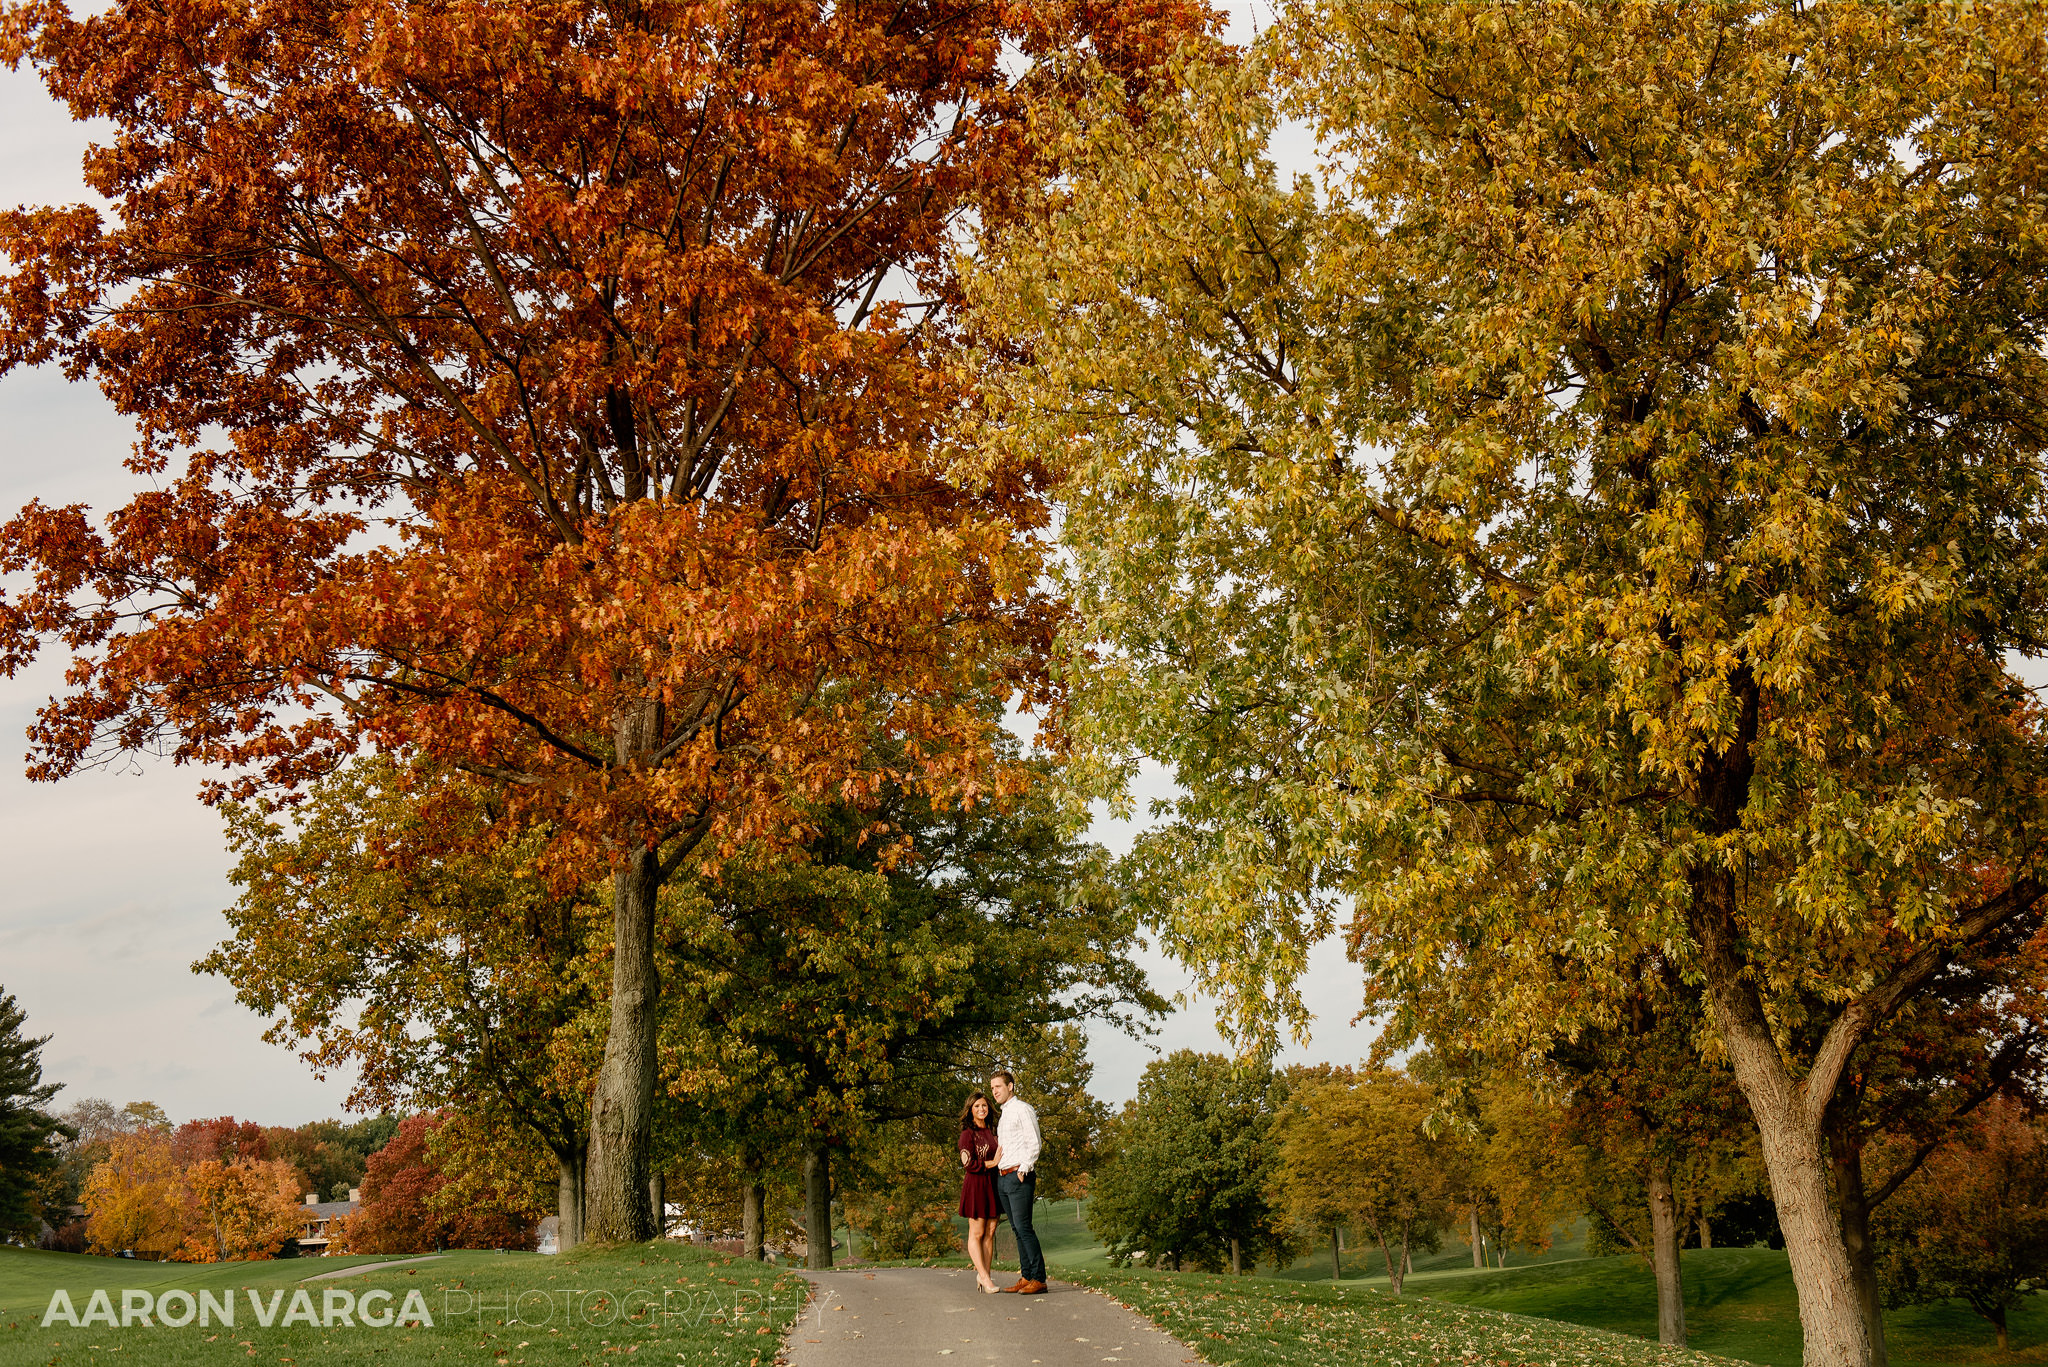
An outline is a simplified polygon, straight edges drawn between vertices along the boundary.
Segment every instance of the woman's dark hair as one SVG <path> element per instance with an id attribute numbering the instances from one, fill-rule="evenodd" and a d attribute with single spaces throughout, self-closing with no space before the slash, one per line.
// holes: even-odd
<path id="1" fill-rule="evenodd" d="M 995 1120 L 995 1105 L 982 1090 L 976 1089 L 971 1091 L 963 1107 L 960 1118 L 960 1127 L 963 1131 L 976 1128 L 993 1129 Z M 988 1102 L 989 1119 L 986 1125 L 977 1124 L 974 1118 L 974 1105 L 977 1100 Z"/>

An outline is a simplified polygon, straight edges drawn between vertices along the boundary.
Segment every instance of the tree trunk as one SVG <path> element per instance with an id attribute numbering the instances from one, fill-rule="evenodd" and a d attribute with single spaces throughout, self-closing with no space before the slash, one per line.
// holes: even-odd
<path id="1" fill-rule="evenodd" d="M 1992 1318 L 1996 1331 L 1997 1343 L 2000 1354 L 2010 1354 L 2009 1332 L 2006 1313 L 2004 1308 L 2000 1307 Z"/>
<path id="2" fill-rule="evenodd" d="M 1693 873 L 1688 922 L 1700 948 L 1699 962 L 1709 1013 L 1755 1121 L 1794 1280 L 1803 1335 L 1805 1367 L 1873 1367 L 1871 1340 L 1831 1203 L 1822 1132 L 1822 1111 L 1835 1090 L 1835 1077 L 1795 1079 L 1779 1051 L 1741 936 L 1736 878 L 1725 863 L 1709 859 Z M 1697 797 L 1710 829 L 1724 834 L 1741 828 L 1755 767 L 1751 746 L 1760 729 L 1760 690 L 1746 662 L 1730 673 L 1727 683 L 1742 703 L 1734 734 L 1722 749 L 1707 749 L 1699 759 Z M 1814 1083 L 1820 1084 L 1821 1095 L 1808 1094 Z"/>
<path id="3" fill-rule="evenodd" d="M 831 1189 L 829 1150 L 824 1143 L 814 1141 L 807 1150 L 805 1158 L 807 1267 L 815 1271 L 833 1267 L 832 1236 L 830 1213 Z"/>
<path id="4" fill-rule="evenodd" d="M 1875 1251 L 1870 1232 L 1871 1209 L 1861 1167 L 1861 1144 L 1846 1117 L 1831 1116 L 1826 1137 L 1832 1170 L 1841 1237 L 1870 1344 L 1871 1367 L 1886 1367 L 1888 1356 L 1884 1335 L 1881 1295 L 1875 1265 Z"/>
<path id="5" fill-rule="evenodd" d="M 1230 1239 L 1231 1259 L 1231 1275 L 1236 1276 L 1242 1276 L 1241 1244 L 1239 1238 L 1234 1236 Z"/>
<path id="6" fill-rule="evenodd" d="M 1341 1247 L 1338 1228 L 1333 1225 L 1331 1246 L 1332 1258 L 1332 1272 L 1333 1282 L 1340 1282 L 1342 1278 L 1341 1271 Z"/>
<path id="7" fill-rule="evenodd" d="M 665 1174 L 657 1171 L 649 1179 L 649 1201 L 654 1224 L 654 1238 L 665 1238 L 668 1232 L 665 1193 Z"/>
<path id="8" fill-rule="evenodd" d="M 651 1126 L 657 1067 L 655 1040 L 659 985 L 654 956 L 654 920 L 659 881 L 658 851 L 637 848 L 613 872 L 614 958 L 608 1036 L 592 1103 L 591 1135 L 586 1182 L 586 1237 L 609 1243 L 640 1242 L 654 1237 L 653 1216 L 648 1204 Z M 625 734 L 636 729 L 622 721 L 620 750 L 626 753 Z"/>
<path id="9" fill-rule="evenodd" d="M 1710 1220 L 1703 1212 L 1698 1219 L 1699 1246 L 1704 1250 L 1713 1248 Z"/>
<path id="10" fill-rule="evenodd" d="M 1806 1345 L 1803 1359 L 1808 1367 L 1873 1367 L 1872 1344 L 1846 1251 L 1828 1202 L 1829 1193 L 1816 1126 L 1804 1123 L 1795 1115 L 1775 1113 L 1766 1121 L 1758 1108 L 1766 1165 L 1795 1283 Z"/>
<path id="11" fill-rule="evenodd" d="M 765 1200 L 765 1187 L 757 1182 L 749 1182 L 744 1186 L 742 1194 L 742 1212 L 744 1256 L 757 1261 L 765 1260 L 764 1204 Z"/>
<path id="12" fill-rule="evenodd" d="M 582 1157 L 580 1152 L 558 1153 L 558 1253 L 568 1253 L 583 1242 L 583 1217 L 584 1177 Z"/>
<path id="13" fill-rule="evenodd" d="M 1871 1339 L 1834 1211 L 1821 1131 L 1821 1107 L 1809 1104 L 1805 1087 L 1793 1078 L 1779 1053 L 1753 983 L 1743 977 L 1744 960 L 1734 946 L 1733 888 L 1724 870 L 1700 878 L 1697 932 L 1701 941 L 1710 1012 L 1755 1121 L 1794 1280 L 1804 1344 L 1804 1367 L 1873 1367 Z"/>
<path id="14" fill-rule="evenodd" d="M 1648 1189 L 1651 1220 L 1654 1268 L 1658 1302 L 1659 1339 L 1662 1344 L 1679 1347 L 1686 1346 L 1686 1332 L 1680 1247 L 1683 1229 L 1677 1213 L 1669 1161 L 1653 1158 L 1648 1175 Z"/>
<path id="15" fill-rule="evenodd" d="M 1475 1269 L 1483 1269 L 1485 1265 L 1478 1204 L 1475 1198 L 1469 1212 L 1469 1237 L 1472 1253 L 1472 1264 Z"/>
<path id="16" fill-rule="evenodd" d="M 1398 1296 L 1400 1292 L 1400 1280 L 1397 1263 L 1387 1241 L 1383 1224 L 1375 1221 L 1371 1227 L 1373 1235 L 1382 1255 L 1383 1264 L 1386 1269 L 1392 1294 Z"/>

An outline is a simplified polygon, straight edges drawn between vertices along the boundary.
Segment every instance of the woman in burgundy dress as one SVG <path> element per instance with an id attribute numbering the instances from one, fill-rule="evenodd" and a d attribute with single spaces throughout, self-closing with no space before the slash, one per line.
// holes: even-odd
<path id="1" fill-rule="evenodd" d="M 994 1187 L 999 1155 L 991 1102 L 981 1090 L 972 1091 L 960 1116 L 959 1153 L 965 1170 L 959 1212 L 968 1219 L 968 1251 L 983 1292 L 996 1292 L 1001 1289 L 991 1275 L 995 1232 L 1001 1209 Z"/>

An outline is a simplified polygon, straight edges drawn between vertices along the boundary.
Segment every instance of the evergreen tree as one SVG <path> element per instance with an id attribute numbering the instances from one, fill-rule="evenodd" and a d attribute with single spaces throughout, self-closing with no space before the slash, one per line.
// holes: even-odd
<path id="1" fill-rule="evenodd" d="M 59 1167 L 58 1140 L 69 1135 L 69 1129 L 45 1109 L 61 1085 L 43 1082 L 40 1052 L 48 1037 L 30 1038 L 21 1031 L 26 1017 L 12 996 L 0 991 L 0 1239 L 32 1241 L 38 1230 L 42 1215 L 40 1195 L 43 1181 Z"/>

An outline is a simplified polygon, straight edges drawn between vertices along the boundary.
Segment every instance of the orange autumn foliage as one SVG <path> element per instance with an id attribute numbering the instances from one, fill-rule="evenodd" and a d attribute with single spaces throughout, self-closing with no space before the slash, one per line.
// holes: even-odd
<path id="1" fill-rule="evenodd" d="M 653 1064 L 655 891 L 673 874 L 743 843 L 802 839 L 804 801 L 859 798 L 895 781 L 968 802 L 1022 781 L 993 757 L 990 695 L 1053 702 L 1044 657 L 1058 614 L 1037 590 L 1046 476 L 1026 461 L 965 486 L 949 478 L 941 434 L 956 409 L 953 248 L 965 223 L 1002 217 L 1037 166 L 1022 135 L 1044 54 L 1074 48 L 1135 74 L 1211 17 L 1193 0 L 1039 4 L 704 2 L 273 0 L 119 5 L 85 20 L 37 0 L 0 17 L 0 57 L 32 64 L 75 115 L 113 128 L 85 169 L 113 216 L 80 205 L 0 214 L 0 369 L 51 362 L 96 383 L 137 425 L 134 499 L 107 518 L 31 503 L 0 535 L 0 569 L 31 577 L 0 609 L 0 669 L 18 670 L 49 640 L 72 652 L 71 687 L 39 716 L 32 774 L 55 779 L 110 754 L 147 749 L 232 770 L 213 794 L 293 787 L 366 745 L 420 756 L 494 786 L 501 831 L 542 822 L 554 836 L 539 869 L 564 889 L 611 868 L 616 946 L 609 1037 L 591 1112 L 590 1234 L 644 1239 Z"/>
<path id="2" fill-rule="evenodd" d="M 236 1261 L 271 1258 L 282 1244 L 302 1233 L 304 1219 L 300 1196 L 304 1180 L 288 1161 L 244 1158 L 231 1160 L 203 1159 L 188 1166 L 182 1175 L 187 1201 L 183 1243 L 176 1259 L 191 1262 Z"/>
<path id="3" fill-rule="evenodd" d="M 189 1262 L 233 1261 L 270 1258 L 301 1230 L 301 1176 L 287 1161 L 247 1156 L 193 1156 L 189 1140 L 202 1121 L 173 1134 L 156 1128 L 112 1136 L 106 1157 L 90 1172 L 81 1196 L 88 1213 L 87 1236 L 93 1251 L 106 1255 L 130 1249 L 142 1257 Z"/>
<path id="4" fill-rule="evenodd" d="M 402 1122 L 398 1134 L 367 1163 L 361 1207 L 340 1226 L 337 1251 L 353 1253 L 418 1253 L 450 1248 L 531 1250 L 535 1245 L 535 1230 L 544 1210 L 520 1199 L 519 1183 L 477 1183 L 464 1169 L 463 1154 L 450 1154 L 437 1140 L 443 1138 L 453 1118 L 446 1112 L 415 1115 Z"/>

